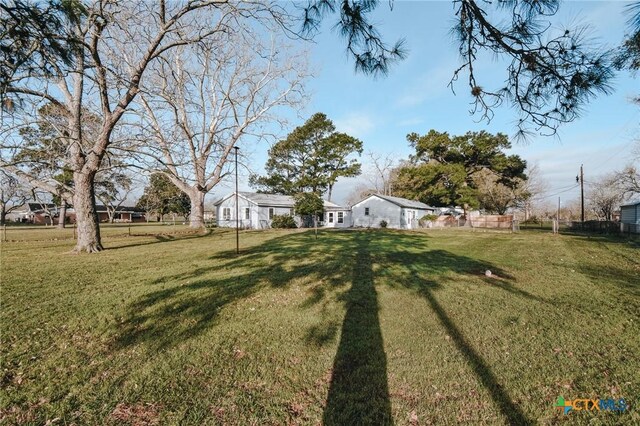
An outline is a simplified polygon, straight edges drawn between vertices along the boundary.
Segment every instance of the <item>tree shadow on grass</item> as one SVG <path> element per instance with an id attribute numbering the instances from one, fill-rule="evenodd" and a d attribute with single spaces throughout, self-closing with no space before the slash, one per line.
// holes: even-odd
<path id="1" fill-rule="evenodd" d="M 373 259 L 387 272 L 387 282 L 416 290 L 426 301 L 482 385 L 486 388 L 497 407 L 510 424 L 526 425 L 531 423 L 501 384 L 489 365 L 473 347 L 434 296 L 434 292 L 443 287 L 449 274 L 477 275 L 489 268 L 497 275 L 484 281 L 517 296 L 540 302 L 545 300 L 513 286 L 508 282 L 514 278 L 496 266 L 442 250 L 429 250 L 423 237 L 415 237 L 404 234 L 390 233 L 376 234 L 362 233 L 354 237 L 357 254 L 353 272 L 351 288 L 345 296 L 346 310 L 339 347 L 335 357 L 328 397 L 323 419 L 325 424 L 393 424 L 387 380 L 386 359 L 378 315 L 377 293 L 374 286 Z"/>
<path id="2" fill-rule="evenodd" d="M 128 306 L 127 315 L 119 325 L 114 343 L 116 348 L 124 348 L 143 343 L 151 352 L 172 347 L 198 335 L 214 325 L 218 315 L 225 306 L 249 297 L 264 287 L 285 287 L 295 280 L 303 278 L 323 280 L 333 286 L 343 286 L 348 269 L 339 253 L 348 246 L 348 237 L 332 238 L 333 245 L 313 241 L 308 233 L 299 233 L 274 238 L 260 245 L 244 250 L 239 256 L 233 251 L 224 251 L 210 257 L 211 265 L 165 276 L 155 280 L 150 284 L 164 287 L 146 294 Z"/>
<path id="3" fill-rule="evenodd" d="M 351 280 L 351 287 L 342 298 L 346 306 L 346 313 L 343 321 L 340 342 L 335 356 L 326 407 L 323 416 L 323 422 L 328 425 L 375 424 L 392 424 L 391 405 L 387 380 L 386 358 L 378 314 L 379 308 L 375 287 L 371 255 L 368 246 L 372 235 L 360 233 L 354 235 L 356 253 Z"/>
<path id="4" fill-rule="evenodd" d="M 106 251 L 117 250 L 152 245 L 160 243 L 164 243 L 188 240 L 197 239 L 210 236 L 210 233 L 197 233 L 191 232 L 189 233 L 175 234 L 139 235 L 131 235 L 131 237 L 153 237 L 152 240 L 141 242 L 134 242 L 131 244 L 124 244 L 116 246 L 107 246 L 103 249 Z"/>
<path id="5" fill-rule="evenodd" d="M 640 296 L 640 265 L 636 264 L 627 268 L 611 265 L 604 266 L 598 265 L 583 264 L 578 266 L 578 271 L 587 276 L 595 283 L 600 283 L 603 281 L 607 283 L 612 283 L 623 291 L 628 292 L 636 296 Z"/>
<path id="6" fill-rule="evenodd" d="M 430 250 L 427 236 L 394 231 L 360 231 L 356 232 L 325 232 L 316 242 L 311 233 L 289 234 L 273 238 L 257 246 L 244 250 L 240 256 L 228 251 L 211 256 L 211 266 L 165 276 L 150 284 L 169 287 L 152 291 L 129 305 L 127 317 L 119 324 L 115 344 L 118 349 L 140 344 L 152 351 L 174 346 L 199 335 L 214 325 L 221 310 L 239 300 L 250 297 L 264 288 L 284 288 L 303 277 L 310 287 L 322 283 L 321 289 L 311 290 L 311 296 L 300 308 L 305 309 L 337 295 L 345 303 L 346 311 L 341 328 L 340 340 L 335 358 L 323 420 L 325 424 L 389 424 L 393 422 L 387 379 L 387 363 L 378 312 L 379 306 L 375 285 L 376 279 L 383 279 L 389 285 L 413 290 L 424 298 L 442 326 L 452 338 L 455 345 L 505 418 L 512 424 L 526 424 L 530 423 L 486 362 L 453 321 L 435 296 L 436 292 L 445 285 L 452 275 L 481 277 L 487 268 L 497 277 L 483 280 L 495 288 L 535 302 L 545 301 L 512 284 L 513 278 L 505 271 L 492 264 L 441 250 Z M 332 339 L 338 328 L 338 324 L 327 322 L 307 331 L 305 339 L 309 344 L 322 345 Z"/>

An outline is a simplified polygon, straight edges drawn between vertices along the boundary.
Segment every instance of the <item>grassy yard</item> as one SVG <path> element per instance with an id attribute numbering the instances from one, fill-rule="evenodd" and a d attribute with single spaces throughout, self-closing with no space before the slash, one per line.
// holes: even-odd
<path id="1" fill-rule="evenodd" d="M 107 250 L 97 255 L 69 255 L 74 241 L 29 237 L 1 245 L 1 381 L 0 418 L 7 424 L 42 424 L 53 419 L 55 424 L 390 424 L 558 424 L 639 424 L 640 418 L 640 251 L 638 244 L 616 239 L 559 236 L 533 231 L 510 234 L 435 231 L 420 233 L 385 231 L 321 232 L 316 242 L 311 232 L 291 231 L 242 232 L 242 255 L 235 255 L 235 234 L 218 230 L 208 235 L 110 236 L 104 240 Z M 632 408 L 624 413 L 574 411 L 565 416 L 553 405 L 558 398 L 624 398 Z"/>

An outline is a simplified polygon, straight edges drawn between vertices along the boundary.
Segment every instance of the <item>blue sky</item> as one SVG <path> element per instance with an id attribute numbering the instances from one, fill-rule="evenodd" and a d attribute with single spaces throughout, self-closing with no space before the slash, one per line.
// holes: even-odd
<path id="1" fill-rule="evenodd" d="M 334 121 L 338 129 L 362 139 L 365 150 L 383 154 L 390 153 L 398 160 L 405 158 L 412 152 L 405 139 L 409 132 L 425 133 L 432 129 L 458 134 L 482 130 L 515 134 L 516 111 L 507 107 L 498 109 L 493 120 L 488 124 L 469 114 L 471 98 L 464 81 L 459 82 L 455 96 L 447 85 L 459 62 L 455 43 L 449 32 L 452 25 L 453 10 L 451 1 L 396 1 L 390 13 L 387 2 L 382 2 L 374 17 L 387 41 L 392 42 L 401 37 L 405 37 L 409 53 L 408 58 L 394 66 L 387 77 L 377 79 L 353 72 L 353 62 L 345 55 L 344 42 L 331 29 L 331 21 L 325 24 L 322 31 L 308 47 L 315 75 L 307 86 L 309 102 L 305 110 L 292 120 L 292 126 L 298 125 L 315 112 L 323 112 Z M 561 128 L 556 137 L 533 137 L 527 144 L 514 144 L 512 152 L 539 166 L 549 188 L 547 195 L 556 200 L 555 193 L 572 185 L 581 163 L 585 168 L 585 181 L 596 181 L 598 176 L 622 167 L 629 162 L 629 152 L 635 140 L 640 137 L 640 108 L 629 101 L 631 97 L 640 93 L 640 81 L 627 73 L 619 73 L 615 79 L 613 95 L 599 97 L 590 103 L 580 119 Z M 591 23 L 593 36 L 606 46 L 616 46 L 623 38 L 625 29 L 624 2 L 564 2 L 554 24 L 554 28 L 575 23 Z M 498 88 L 505 79 L 504 65 L 487 53 L 477 64 L 480 85 L 489 88 Z M 263 144 L 249 149 L 249 166 L 260 172 L 267 156 L 268 144 Z M 340 180 L 334 189 L 334 201 L 344 202 L 354 186 L 361 182 L 362 178 Z M 576 198 L 579 193 L 577 188 L 560 194 L 565 201 Z M 225 185 L 214 191 L 214 197 L 229 191 L 229 186 Z M 249 189 L 246 183 L 246 173 L 242 173 L 240 189 Z"/>

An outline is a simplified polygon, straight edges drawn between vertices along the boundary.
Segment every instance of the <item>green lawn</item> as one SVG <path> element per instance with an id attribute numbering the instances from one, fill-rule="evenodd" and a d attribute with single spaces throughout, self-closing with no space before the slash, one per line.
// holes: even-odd
<path id="1" fill-rule="evenodd" d="M 207 235 L 110 236 L 104 239 L 107 250 L 96 255 L 70 255 L 73 241 L 49 239 L 43 234 L 1 245 L 1 315 L 2 347 L 0 417 L 6 423 L 41 424 L 58 418 L 54 424 L 386 424 L 525 424 L 530 423 L 639 424 L 640 394 L 640 251 L 638 244 L 620 239 L 592 238 L 529 231 L 516 234 L 434 230 L 422 233 L 383 231 L 321 232 L 316 242 L 311 232 L 289 231 L 242 232 L 242 255 L 235 255 L 235 233 L 217 230 Z M 565 415 L 553 406 L 560 395 L 566 399 L 623 398 L 632 408 L 623 414 L 607 412 L 575 412 Z"/>

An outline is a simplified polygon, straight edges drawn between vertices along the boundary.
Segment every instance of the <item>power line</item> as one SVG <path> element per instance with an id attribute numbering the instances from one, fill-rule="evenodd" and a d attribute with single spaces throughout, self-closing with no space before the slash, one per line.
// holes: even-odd
<path id="1" fill-rule="evenodd" d="M 577 188 L 580 186 L 579 183 L 573 185 L 569 188 L 558 192 L 541 197 L 536 197 L 531 200 L 538 201 L 542 200 L 559 195 L 563 193 L 565 193 Z"/>

